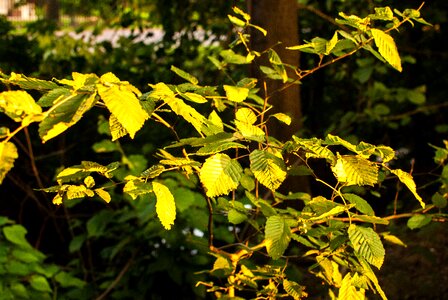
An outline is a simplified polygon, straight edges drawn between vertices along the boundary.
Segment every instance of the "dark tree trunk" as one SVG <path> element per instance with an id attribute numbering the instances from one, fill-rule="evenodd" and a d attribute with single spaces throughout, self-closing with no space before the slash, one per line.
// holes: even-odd
<path id="1" fill-rule="evenodd" d="M 60 13 L 59 0 L 47 0 L 44 2 L 45 8 L 45 15 L 46 19 L 51 20 L 55 22 L 59 22 Z"/>
<path id="2" fill-rule="evenodd" d="M 276 51 L 284 63 L 297 66 L 299 62 L 299 51 L 293 51 L 285 49 L 285 47 L 299 44 L 297 4 L 297 0 L 252 0 L 249 8 L 252 16 L 252 22 L 266 29 L 268 33 L 266 37 L 254 29 L 252 35 L 252 48 L 257 51 L 263 51 L 271 47 Z M 267 83 L 267 89 L 268 95 L 272 95 L 269 102 L 274 106 L 273 113 L 278 112 L 282 112 L 291 116 L 292 120 L 291 126 L 287 127 L 276 122 L 269 122 L 270 127 L 269 131 L 271 135 L 283 141 L 287 140 L 300 129 L 302 118 L 299 85 L 293 85 L 283 90 L 279 90 L 285 86 L 280 80 L 274 81 L 270 79 Z M 260 71 L 257 65 L 253 65 L 252 76 L 258 78 L 260 83 L 260 87 L 263 88 L 263 75 Z M 269 66 L 267 57 L 260 64 Z M 290 77 L 294 77 L 293 71 L 288 71 Z M 275 46 L 279 41 L 282 44 Z"/>
<path id="3" fill-rule="evenodd" d="M 260 26 L 269 32 L 266 37 L 256 30 L 251 31 L 252 45 L 252 49 L 259 51 L 263 51 L 272 47 L 280 57 L 283 63 L 298 66 L 300 57 L 298 51 L 287 50 L 286 47 L 300 44 L 299 43 L 298 9 L 297 0 L 251 0 L 249 3 L 249 11 L 251 14 L 253 24 Z M 259 86 L 263 91 L 264 83 L 266 81 L 267 93 L 270 97 L 268 102 L 274 106 L 270 113 L 282 112 L 288 114 L 292 119 L 291 125 L 287 126 L 273 120 L 268 123 L 268 133 L 283 142 L 290 139 L 292 135 L 296 133 L 301 129 L 302 123 L 302 115 L 301 106 L 300 89 L 298 84 L 291 85 L 287 88 L 283 89 L 285 85 L 282 81 L 278 80 L 265 80 L 264 75 L 259 69 L 259 65 L 252 64 L 251 75 L 259 80 Z M 310 187 L 308 178 L 303 176 L 290 177 L 281 185 L 280 192 L 286 193 L 298 191 L 310 193 Z M 294 71 L 287 67 L 289 78 L 295 78 Z M 269 66 L 267 55 L 259 64 Z M 291 163 L 300 163 L 297 157 L 291 157 Z"/>

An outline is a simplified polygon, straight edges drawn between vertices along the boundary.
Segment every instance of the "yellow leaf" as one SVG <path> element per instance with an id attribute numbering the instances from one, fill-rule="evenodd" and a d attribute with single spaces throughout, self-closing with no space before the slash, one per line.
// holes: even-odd
<path id="1" fill-rule="evenodd" d="M 111 201 L 111 197 L 109 193 L 102 188 L 99 188 L 94 190 L 97 195 L 103 200 L 107 203 L 109 203 Z"/>
<path id="2" fill-rule="evenodd" d="M 393 38 L 389 35 L 383 31 L 378 29 L 372 28 L 371 30 L 375 43 L 378 48 L 379 52 L 384 59 L 394 68 L 400 72 L 402 71 L 401 60 L 395 43 Z"/>
<path id="3" fill-rule="evenodd" d="M 238 102 L 242 102 L 248 97 L 249 93 L 249 89 L 247 88 L 234 86 L 224 85 L 224 89 L 227 97 L 229 101 L 240 103 Z"/>
<path id="4" fill-rule="evenodd" d="M 173 224 L 176 217 L 176 210 L 174 198 L 168 187 L 162 184 L 157 182 L 152 182 L 153 190 L 155 194 L 157 199 L 156 206 L 156 212 L 160 221 L 165 229 L 170 230 Z"/>
<path id="5" fill-rule="evenodd" d="M 416 185 L 413 179 L 412 175 L 400 169 L 395 169 L 397 170 L 391 170 L 391 173 L 395 174 L 403 184 L 405 184 L 419 202 L 423 209 L 424 207 L 425 209 L 425 204 L 422 199 L 418 194 L 416 189 Z"/>
<path id="6" fill-rule="evenodd" d="M 0 145 L 0 184 L 1 184 L 6 175 L 12 168 L 15 160 L 18 156 L 17 150 L 16 146 L 12 143 L 8 142 L 1 142 Z"/>

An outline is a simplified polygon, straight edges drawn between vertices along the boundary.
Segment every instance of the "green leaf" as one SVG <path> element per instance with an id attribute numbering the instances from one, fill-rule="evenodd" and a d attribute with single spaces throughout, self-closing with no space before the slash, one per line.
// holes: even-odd
<path id="1" fill-rule="evenodd" d="M 375 14 L 371 14 L 369 15 L 370 19 L 375 20 L 379 20 L 390 21 L 392 20 L 394 16 L 392 11 L 390 7 L 386 6 L 387 7 L 376 7 L 374 8 L 375 12 Z"/>
<path id="2" fill-rule="evenodd" d="M 373 209 L 368 202 L 361 197 L 357 195 L 349 193 L 345 193 L 344 192 L 343 197 L 352 204 L 354 204 L 356 209 L 360 212 L 369 216 L 374 216 L 375 214 L 374 210 Z"/>
<path id="3" fill-rule="evenodd" d="M 351 273 L 347 273 L 343 279 L 342 282 L 340 289 L 339 288 L 338 300 L 362 300 L 366 299 L 364 289 L 358 290 L 357 290 L 356 286 L 353 285 L 352 278 L 350 274 Z"/>
<path id="4" fill-rule="evenodd" d="M 226 63 L 235 64 L 247 64 L 251 62 L 249 60 L 248 62 L 246 56 L 238 54 L 236 54 L 233 50 L 229 49 L 228 50 L 224 50 L 220 52 L 220 56 L 223 58 Z"/>
<path id="5" fill-rule="evenodd" d="M 20 297 L 19 299 L 30 299 L 30 297 L 26 287 L 22 283 L 18 282 L 13 282 L 12 284 L 11 282 L 10 288 L 14 295 Z"/>
<path id="6" fill-rule="evenodd" d="M 223 269 L 226 270 L 232 270 L 232 266 L 230 261 L 226 258 L 221 256 L 218 256 L 213 265 L 213 267 L 212 271 Z"/>
<path id="7" fill-rule="evenodd" d="M 30 286 L 35 290 L 41 292 L 50 292 L 52 291 L 50 286 L 47 280 L 44 276 L 40 275 L 32 275 L 29 280 Z"/>
<path id="8" fill-rule="evenodd" d="M 25 76 L 26 75 L 19 74 L 12 72 L 10 78 L 6 80 L 1 80 L 4 82 L 14 84 L 19 86 L 20 88 L 25 89 L 44 90 L 48 90 L 58 88 L 59 86 L 55 83 L 51 81 L 42 80 Z"/>
<path id="9" fill-rule="evenodd" d="M 23 226 L 19 225 L 9 225 L 11 226 L 7 226 L 3 227 L 3 233 L 6 239 L 7 240 L 12 243 L 16 245 L 20 246 L 24 248 L 31 248 L 31 246 L 28 242 L 25 237 L 27 231 Z"/>
<path id="10" fill-rule="evenodd" d="M 336 136 L 329 134 L 328 134 L 325 139 L 325 143 L 329 145 L 340 145 L 344 147 L 353 152 L 356 152 L 357 154 L 357 149 L 356 151 L 357 146 L 337 136 Z"/>
<path id="11" fill-rule="evenodd" d="M 176 217 L 176 208 L 174 198 L 168 187 L 158 182 L 152 182 L 153 190 L 156 196 L 157 201 L 156 204 L 156 212 L 159 219 L 163 226 L 166 230 L 170 230 L 173 224 Z"/>
<path id="12" fill-rule="evenodd" d="M 282 79 L 283 83 L 286 83 L 288 80 L 288 76 L 284 65 L 281 60 L 279 56 L 273 49 L 269 49 L 268 54 L 269 61 L 271 64 L 274 70 L 279 74 Z"/>
<path id="13" fill-rule="evenodd" d="M 372 186 L 378 182 L 378 166 L 374 163 L 364 158 L 357 156 L 344 156 L 338 155 L 337 160 L 335 165 L 331 167 L 332 171 L 339 182 L 344 183 L 348 185 L 368 185 Z"/>
<path id="14" fill-rule="evenodd" d="M 325 53 L 323 54 L 328 55 L 332 52 L 336 45 L 338 41 L 338 35 L 337 31 L 336 31 L 331 39 L 326 43 L 325 52 Z"/>
<path id="15" fill-rule="evenodd" d="M 50 107 L 60 100 L 65 98 L 69 96 L 71 93 L 70 89 L 60 87 L 62 88 L 60 88 L 52 89 L 41 97 L 37 102 L 41 107 Z"/>
<path id="16" fill-rule="evenodd" d="M 118 151 L 119 148 L 118 147 L 114 142 L 105 139 L 99 142 L 97 142 L 92 145 L 92 149 L 97 153 L 107 153 L 111 152 Z"/>
<path id="17" fill-rule="evenodd" d="M 87 284 L 83 281 L 66 272 L 59 272 L 54 278 L 56 282 L 57 282 L 64 288 L 74 287 L 78 288 L 82 288 Z"/>
<path id="18" fill-rule="evenodd" d="M 240 178 L 241 178 L 243 170 L 238 161 L 231 159 L 227 154 L 215 154 L 207 159 L 203 165 L 200 171 L 199 177 L 206 190 L 207 197 L 214 197 L 227 194 L 238 187 Z"/>
<path id="19" fill-rule="evenodd" d="M 321 158 L 325 159 L 332 164 L 336 164 L 336 157 L 331 150 L 326 147 L 321 145 L 323 141 L 319 139 L 315 138 L 309 139 L 304 139 L 293 136 L 293 140 L 292 147 L 289 151 L 297 151 L 301 149 L 305 150 L 305 154 L 307 158 Z"/>
<path id="20" fill-rule="evenodd" d="M 242 102 L 248 97 L 249 93 L 249 89 L 244 87 L 232 86 L 228 85 L 224 85 L 223 87 L 225 91 L 227 99 L 233 102 L 239 103 Z"/>
<path id="21" fill-rule="evenodd" d="M 378 29 L 372 28 L 371 31 L 373 37 L 376 45 L 378 48 L 379 52 L 386 61 L 394 68 L 400 72 L 402 71 L 401 60 L 394 39 L 389 35 L 383 31 Z"/>
<path id="22" fill-rule="evenodd" d="M 42 113 L 42 109 L 26 91 L 7 91 L 0 93 L 0 109 L 2 111 L 16 122 L 20 122 L 25 116 L 30 116 L 37 115 Z"/>
<path id="23" fill-rule="evenodd" d="M 135 87 L 126 82 L 122 82 L 111 73 L 101 76 L 101 83 L 97 85 L 98 93 L 111 113 L 116 117 L 118 121 L 126 130 L 129 134 L 131 138 L 134 138 L 137 131 L 142 127 L 144 123 L 149 117 L 148 113 L 142 107 L 137 97 L 139 92 Z"/>
<path id="24" fill-rule="evenodd" d="M 439 193 L 435 193 L 431 198 L 432 202 L 436 207 L 440 208 L 444 208 L 446 207 L 448 203 L 447 198 L 446 198 L 442 195 Z"/>
<path id="25" fill-rule="evenodd" d="M 411 229 L 416 229 L 421 228 L 425 226 L 431 222 L 432 220 L 431 216 L 420 214 L 419 214 L 412 216 L 407 222 L 407 226 Z"/>
<path id="26" fill-rule="evenodd" d="M 102 236 L 106 233 L 108 224 L 114 220 L 114 212 L 112 211 L 107 210 L 103 210 L 98 213 L 96 213 L 93 217 L 88 220 L 86 225 L 87 231 L 87 238 L 98 237 Z"/>
<path id="27" fill-rule="evenodd" d="M 297 282 L 285 279 L 283 281 L 283 287 L 287 294 L 292 297 L 296 300 L 300 299 L 305 298 L 307 297 L 307 293 L 303 290 L 305 290 L 305 287 L 302 286 L 297 283 Z"/>
<path id="28" fill-rule="evenodd" d="M 16 259 L 25 263 L 33 263 L 42 261 L 45 259 L 45 255 L 44 255 L 38 251 L 33 249 L 28 249 L 24 250 L 20 249 L 13 249 L 12 254 Z"/>
<path id="29" fill-rule="evenodd" d="M 289 244 L 291 237 L 291 231 L 289 227 L 285 221 L 281 216 L 275 215 L 268 218 L 266 223 L 265 232 L 266 248 L 269 256 L 271 256 L 274 260 L 279 259 L 287 248 Z"/>
<path id="30" fill-rule="evenodd" d="M 7 173 L 12 169 L 14 165 L 14 161 L 18 158 L 18 154 L 16 146 L 13 143 L 9 142 L 2 141 L 1 143 L 0 141 L 0 184 L 1 184 L 6 176 Z"/>
<path id="31" fill-rule="evenodd" d="M 231 15 L 227 15 L 230 21 L 235 25 L 240 27 L 244 27 L 246 24 L 246 22 L 238 18 Z"/>
<path id="32" fill-rule="evenodd" d="M 269 152 L 262 150 L 255 150 L 249 155 L 250 161 L 250 169 L 253 173 L 257 180 L 267 188 L 272 190 L 276 190 L 282 183 L 286 178 L 287 173 L 286 170 L 286 166 L 281 156 L 279 157 Z"/>
<path id="33" fill-rule="evenodd" d="M 109 164 L 108 166 L 104 166 L 95 162 L 86 161 L 82 161 L 80 165 L 75 165 L 65 169 L 58 173 L 56 177 L 59 184 L 72 181 L 76 181 L 83 178 L 87 177 L 91 173 L 95 172 L 100 174 L 108 178 L 112 178 L 111 172 L 118 168 L 118 164 L 116 163 Z"/>
<path id="34" fill-rule="evenodd" d="M 255 113 L 251 109 L 247 108 L 241 108 L 237 110 L 235 124 L 237 128 L 240 132 L 243 137 L 250 140 L 263 141 L 265 134 L 262 129 L 258 127 L 253 125 L 257 120 Z"/>
<path id="35" fill-rule="evenodd" d="M 228 213 L 228 218 L 229 222 L 236 225 L 241 223 L 247 220 L 248 218 L 246 214 L 237 209 L 230 209 Z"/>
<path id="36" fill-rule="evenodd" d="M 384 261 L 385 251 L 382 243 L 380 238 L 376 232 L 372 228 L 368 227 L 363 227 L 352 224 L 349 227 L 348 232 L 349 238 L 355 251 L 358 255 L 366 260 L 366 261 L 380 269 Z"/>
<path id="37" fill-rule="evenodd" d="M 235 149 L 240 148 L 245 150 L 246 146 L 239 143 L 233 142 L 231 142 L 221 141 L 204 146 L 197 151 L 196 154 L 199 155 L 209 155 L 218 153 L 230 149 Z"/>
<path id="38" fill-rule="evenodd" d="M 47 141 L 63 132 L 78 122 L 82 118 L 83 114 L 93 107 L 97 100 L 95 94 L 78 94 L 70 94 L 58 100 L 49 110 L 45 112 L 45 117 L 39 125 L 39 135 L 44 143 Z"/>
<path id="39" fill-rule="evenodd" d="M 198 83 L 198 79 L 192 75 L 172 65 L 171 67 L 171 71 L 172 71 L 182 78 L 186 80 L 195 85 L 199 84 Z"/>
<path id="40" fill-rule="evenodd" d="M 403 184 L 405 184 L 419 202 L 423 209 L 424 207 L 425 209 L 425 204 L 422 199 L 418 194 L 416 189 L 416 185 L 413 179 L 412 175 L 400 169 L 395 169 L 397 170 L 390 170 L 391 172 L 392 173 L 396 175 Z"/>

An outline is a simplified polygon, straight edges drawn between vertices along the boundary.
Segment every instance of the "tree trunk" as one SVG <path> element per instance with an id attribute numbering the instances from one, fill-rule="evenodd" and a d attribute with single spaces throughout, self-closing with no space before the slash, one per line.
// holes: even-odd
<path id="1" fill-rule="evenodd" d="M 286 47 L 299 44 L 298 12 L 297 0 L 253 0 L 249 2 L 249 11 L 252 17 L 253 24 L 260 26 L 268 31 L 267 37 L 263 36 L 259 31 L 255 30 L 251 31 L 251 48 L 257 51 L 263 51 L 272 47 L 280 57 L 283 63 L 298 66 L 300 57 L 298 51 L 287 50 Z M 275 107 L 269 113 L 275 113 L 280 112 L 288 114 L 292 120 L 291 125 L 287 126 L 274 120 L 268 122 L 268 134 L 284 142 L 290 139 L 292 135 L 296 133 L 301 129 L 302 123 L 302 115 L 301 106 L 300 89 L 298 84 L 294 84 L 282 90 L 286 85 L 280 80 L 265 80 L 265 76 L 260 70 L 258 65 L 252 64 L 251 75 L 259 80 L 260 88 L 263 90 L 266 81 L 267 93 L 269 96 L 269 103 Z M 308 178 L 304 176 L 297 176 L 293 177 L 288 177 L 281 187 L 279 191 L 285 193 L 298 191 L 310 193 L 310 186 Z M 268 59 L 264 54 L 264 59 L 260 63 L 261 65 L 270 66 Z M 297 157 L 291 157 L 289 162 L 295 164 L 300 162 Z M 293 79 L 295 75 L 293 70 L 287 68 L 289 77 Z"/>
<path id="2" fill-rule="evenodd" d="M 283 63 L 289 64 L 297 66 L 299 62 L 299 51 L 293 51 L 285 49 L 285 47 L 299 44 L 297 4 L 297 0 L 252 0 L 249 7 L 253 23 L 266 29 L 268 33 L 266 37 L 256 30 L 251 31 L 252 43 L 252 48 L 257 51 L 263 51 L 272 47 L 279 55 Z M 283 141 L 287 140 L 300 129 L 302 121 L 301 107 L 299 85 L 295 84 L 281 91 L 279 90 L 285 86 L 280 80 L 267 80 L 267 89 L 268 95 L 271 95 L 269 103 L 275 106 L 271 113 L 282 112 L 288 114 L 292 119 L 291 126 L 287 127 L 274 121 L 269 122 L 269 134 Z M 254 77 L 259 79 L 260 86 L 263 90 L 264 81 L 263 76 L 257 65 L 253 64 L 251 72 Z M 265 58 L 260 64 L 268 66 L 270 65 L 265 54 Z M 294 79 L 294 72 L 288 69 L 288 75 Z M 279 41 L 282 44 L 275 46 Z"/>
<path id="3" fill-rule="evenodd" d="M 46 19 L 51 20 L 57 23 L 59 22 L 60 13 L 59 10 L 60 9 L 59 4 L 59 0 L 47 0 L 44 2 L 45 8 L 45 15 Z"/>

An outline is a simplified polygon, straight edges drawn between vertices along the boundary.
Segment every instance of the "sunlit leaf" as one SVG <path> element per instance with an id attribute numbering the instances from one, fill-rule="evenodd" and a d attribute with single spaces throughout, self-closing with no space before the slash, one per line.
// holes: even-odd
<path id="1" fill-rule="evenodd" d="M 232 86 L 228 85 L 224 85 L 223 87 L 225 91 L 227 99 L 233 102 L 238 102 L 236 103 L 242 102 L 246 99 L 249 94 L 249 89 L 244 87 Z"/>
<path id="2" fill-rule="evenodd" d="M 376 7 L 374 8 L 375 12 L 375 14 L 371 14 L 369 15 L 370 19 L 375 20 L 375 19 L 380 20 L 388 21 L 392 20 L 394 16 L 392 11 L 390 7 L 386 6 L 387 7 Z"/>
<path id="3" fill-rule="evenodd" d="M 283 281 L 283 287 L 289 296 L 293 297 L 296 300 L 302 299 L 307 297 L 308 296 L 306 292 L 305 291 L 305 287 L 302 286 L 297 283 L 297 282 L 285 279 Z"/>
<path id="4" fill-rule="evenodd" d="M 98 93 L 111 113 L 116 117 L 119 122 L 126 130 L 129 134 L 131 138 L 134 138 L 137 131 L 142 127 L 144 123 L 149 117 L 148 113 L 143 109 L 137 97 L 138 95 L 135 87 L 125 82 L 116 82 L 115 78 L 110 79 L 112 73 L 107 73 L 101 77 L 101 84 L 97 84 Z"/>
<path id="5" fill-rule="evenodd" d="M 198 155 L 209 155 L 218 153 L 230 149 L 237 149 L 239 148 L 244 149 L 247 147 L 244 145 L 239 143 L 233 142 L 219 141 L 221 142 L 217 142 L 206 145 L 199 149 L 196 153 Z"/>
<path id="6" fill-rule="evenodd" d="M 279 56 L 273 49 L 269 49 L 268 55 L 269 59 L 269 61 L 271 64 L 274 70 L 279 74 L 282 79 L 282 80 L 284 83 L 288 81 L 288 76 L 286 70 L 286 69 Z"/>
<path id="7" fill-rule="evenodd" d="M 45 117 L 39 125 L 39 134 L 43 142 L 55 137 L 63 132 L 78 122 L 87 111 L 92 108 L 96 101 L 96 94 L 75 94 L 60 97 L 49 110 L 45 112 Z"/>
<path id="8" fill-rule="evenodd" d="M 0 184 L 1 184 L 6 176 L 7 173 L 12 169 L 14 165 L 14 161 L 18 158 L 18 154 L 16 146 L 12 143 L 10 142 L 6 142 L 2 141 L 1 143 L 0 141 Z"/>
<path id="9" fill-rule="evenodd" d="M 246 22 L 236 17 L 231 15 L 227 15 L 229 19 L 233 24 L 237 26 L 244 27 L 246 24 Z"/>
<path id="10" fill-rule="evenodd" d="M 156 196 L 157 201 L 156 204 L 156 212 L 159 219 L 163 226 L 166 230 L 170 230 L 173 224 L 176 217 L 176 208 L 174 198 L 168 187 L 158 182 L 152 182 L 153 190 Z"/>
<path id="11" fill-rule="evenodd" d="M 192 75 L 172 65 L 171 67 L 171 71 L 172 71 L 182 78 L 186 80 L 195 85 L 198 84 L 198 79 Z"/>
<path id="12" fill-rule="evenodd" d="M 220 56 L 224 59 L 225 62 L 232 64 L 247 64 L 249 63 L 246 58 L 247 57 L 239 54 L 236 54 L 233 50 L 229 49 L 225 49 L 227 50 L 223 50 L 220 52 Z"/>
<path id="13" fill-rule="evenodd" d="M 15 121 L 19 122 L 26 116 L 38 115 L 42 113 L 42 109 L 26 91 L 6 91 L 1 93 L 0 94 L 0 109 L 3 112 Z"/>
<path id="14" fill-rule="evenodd" d="M 422 199 L 418 194 L 416 189 L 416 185 L 413 179 L 412 175 L 400 169 L 395 169 L 397 170 L 391 170 L 391 173 L 395 174 L 403 184 L 405 184 L 419 202 L 423 209 L 424 207 L 425 209 L 425 204 Z"/>
<path id="15" fill-rule="evenodd" d="M 282 158 L 275 155 L 269 152 L 262 150 L 253 150 L 249 156 L 250 160 L 250 169 L 259 182 L 268 188 L 272 190 L 276 190 L 281 184 L 285 180 L 287 173 L 285 164 Z"/>
<path id="16" fill-rule="evenodd" d="M 289 227 L 285 221 L 281 216 L 275 215 L 268 218 L 266 223 L 265 232 L 266 248 L 269 256 L 270 256 L 275 260 L 281 257 L 288 246 L 291 238 L 291 231 Z"/>
<path id="17" fill-rule="evenodd" d="M 338 155 L 338 157 L 335 165 L 331 167 L 332 171 L 339 182 L 344 183 L 348 185 L 368 185 L 372 186 L 378 182 L 378 166 L 374 163 L 366 159 L 359 156 L 344 156 Z"/>
<path id="18" fill-rule="evenodd" d="M 391 234 L 384 234 L 382 235 L 384 239 L 384 240 L 392 244 L 398 245 L 403 247 L 407 247 L 407 245 L 400 239 L 396 236 Z"/>
<path id="19" fill-rule="evenodd" d="M 276 113 L 269 116 L 275 118 L 283 123 L 287 124 L 285 125 L 290 125 L 291 123 L 291 117 L 285 114 L 281 113 Z"/>
<path id="20" fill-rule="evenodd" d="M 128 180 L 123 188 L 123 192 L 128 194 L 129 195 L 130 195 L 133 200 L 137 199 L 138 196 L 150 193 L 153 191 L 153 186 L 149 183 L 143 181 L 139 179 L 132 176 L 130 176 L 131 178 L 127 177 L 124 179 Z"/>
<path id="21" fill-rule="evenodd" d="M 199 176 L 202 183 L 206 189 L 206 193 L 208 197 L 214 197 L 227 194 L 238 187 L 240 178 L 241 178 L 243 170 L 238 161 L 231 159 L 227 154 L 215 154 L 207 159 L 201 168 Z"/>
<path id="22" fill-rule="evenodd" d="M 114 141 L 128 134 L 128 132 L 124 127 L 118 120 L 116 116 L 113 114 L 111 114 L 109 120 L 109 127 L 112 138 L 111 140 Z"/>
<path id="23" fill-rule="evenodd" d="M 324 142 L 322 140 L 315 138 L 308 139 L 304 139 L 293 136 L 294 143 L 291 144 L 291 149 L 288 151 L 297 151 L 301 149 L 305 150 L 305 154 L 307 158 L 324 158 L 332 164 L 336 163 L 336 157 L 328 147 L 320 145 Z"/>
<path id="24" fill-rule="evenodd" d="M 326 44 L 325 55 L 329 55 L 332 52 L 338 41 L 338 34 L 339 33 L 335 32 L 332 38 Z"/>
<path id="25" fill-rule="evenodd" d="M 10 78 L 6 80 L 1 80 L 4 81 L 4 82 L 14 84 L 19 86 L 20 88 L 25 89 L 43 90 L 47 90 L 54 89 L 59 87 L 55 82 L 49 81 L 33 78 L 25 76 L 26 75 L 19 74 L 12 72 Z"/>
<path id="26" fill-rule="evenodd" d="M 251 109 L 247 108 L 241 108 L 239 109 L 238 109 L 235 115 L 237 120 L 251 125 L 255 123 L 257 120 L 257 118 L 255 114 Z"/>
<path id="27" fill-rule="evenodd" d="M 385 251 L 383 245 L 379 236 L 372 228 L 368 227 L 364 227 L 351 224 L 349 227 L 348 232 L 349 238 L 356 253 L 363 258 L 368 262 L 373 265 L 380 269 L 384 261 Z"/>
<path id="28" fill-rule="evenodd" d="M 337 300 L 362 300 L 366 299 L 364 289 L 359 290 L 353 285 L 352 280 L 350 273 L 347 273 L 344 277 L 342 281 L 341 287 L 340 287 L 338 296 Z"/>
<path id="29" fill-rule="evenodd" d="M 376 290 L 383 300 L 387 300 L 388 299 L 385 294 L 381 287 L 375 274 L 372 270 L 370 266 L 366 261 L 366 260 L 361 257 L 360 259 L 359 257 L 359 262 L 360 262 L 363 269 L 363 275 L 364 275 L 373 283 Z"/>
<path id="30" fill-rule="evenodd" d="M 372 28 L 371 30 L 375 43 L 378 48 L 379 52 L 382 56 L 392 67 L 401 72 L 402 71 L 401 60 L 394 39 L 389 35 L 383 31 L 378 29 Z"/>
<path id="31" fill-rule="evenodd" d="M 107 203 L 109 203 L 111 200 L 111 195 L 107 191 L 102 188 L 98 188 L 94 190 L 95 194 L 97 195 L 103 200 Z"/>

